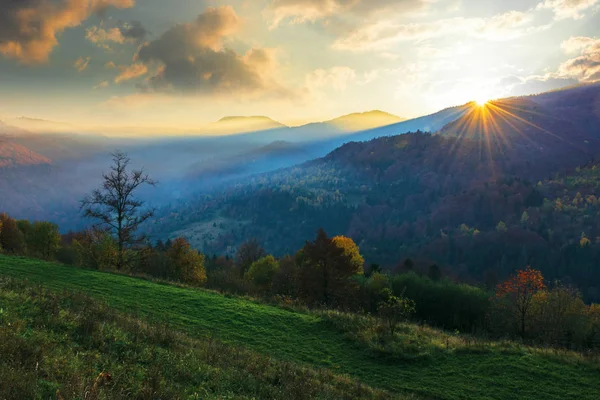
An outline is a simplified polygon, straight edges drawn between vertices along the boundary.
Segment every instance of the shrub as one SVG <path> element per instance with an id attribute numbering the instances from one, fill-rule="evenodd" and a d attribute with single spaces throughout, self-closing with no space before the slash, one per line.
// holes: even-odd
<path id="1" fill-rule="evenodd" d="M 271 254 L 252 263 L 245 275 L 245 279 L 252 282 L 256 287 L 262 290 L 267 290 L 271 287 L 273 280 L 279 269 L 279 264 Z"/>
<path id="2" fill-rule="evenodd" d="M 395 275 L 391 280 L 392 291 L 395 296 L 402 295 L 416 302 L 415 318 L 424 321 L 436 326 L 452 330 L 456 329 L 466 332 L 475 332 L 483 329 L 490 304 L 488 292 L 478 287 L 462 284 L 458 284 L 446 279 L 438 281 L 432 281 L 428 276 L 420 276 L 411 271 L 410 273 Z"/>
<path id="3" fill-rule="evenodd" d="M 378 308 L 378 313 L 381 319 L 382 318 L 389 329 L 391 336 L 394 336 L 395 328 L 398 323 L 407 320 L 415 311 L 415 302 L 402 296 L 394 296 L 390 289 L 384 289 L 385 300 L 379 303 Z"/>

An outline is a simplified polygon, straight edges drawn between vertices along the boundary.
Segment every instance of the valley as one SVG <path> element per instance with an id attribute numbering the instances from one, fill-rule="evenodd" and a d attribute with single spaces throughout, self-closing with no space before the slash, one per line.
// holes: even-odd
<path id="1" fill-rule="evenodd" d="M 0 0 L 0 400 L 597 400 L 600 394 L 600 0 L 524 0 L 511 2 L 463 0 L 172 0 Z"/>

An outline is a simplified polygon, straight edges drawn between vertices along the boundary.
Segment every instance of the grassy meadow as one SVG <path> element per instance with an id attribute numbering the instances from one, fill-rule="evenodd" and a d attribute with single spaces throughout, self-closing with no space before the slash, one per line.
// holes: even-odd
<path id="1" fill-rule="evenodd" d="M 216 342 L 225 349 L 244 349 L 242 357 L 253 357 L 272 364 L 275 371 L 283 365 L 316 374 L 330 374 L 350 386 L 336 391 L 316 390 L 311 398 L 386 398 L 390 393 L 421 398 L 452 399 L 597 399 L 600 392 L 600 364 L 575 353 L 531 348 L 514 343 L 473 341 L 468 337 L 413 325 L 403 325 L 392 345 L 384 346 L 374 342 L 375 321 L 366 317 L 356 317 L 334 312 L 298 312 L 207 291 L 165 284 L 108 273 L 79 269 L 31 259 L 0 256 L 0 276 L 29 281 L 28 288 L 40 284 L 54 292 L 82 293 L 107 305 L 111 310 L 149 322 L 151 326 L 161 327 L 201 346 Z M 0 287 L 0 307 L 6 315 L 16 314 L 28 324 L 27 313 L 34 308 L 27 300 L 27 291 Z M 246 391 L 231 391 L 219 397 L 219 387 L 212 387 L 210 393 L 218 398 L 268 398 L 278 395 Z M 212 366 L 215 374 L 236 374 L 235 362 Z M 134 364 L 132 373 L 145 374 L 143 364 L 132 355 Z M 189 385 L 201 386 L 204 379 L 196 375 Z M 197 355 L 196 363 L 208 363 L 201 356 Z M 256 385 L 267 385 L 259 376 Z M 198 368 L 194 365 L 189 373 L 194 375 Z M 363 390 L 363 395 L 351 390 Z M 3 316 L 0 325 L 5 329 Z M 285 395 L 292 396 L 291 388 Z"/>

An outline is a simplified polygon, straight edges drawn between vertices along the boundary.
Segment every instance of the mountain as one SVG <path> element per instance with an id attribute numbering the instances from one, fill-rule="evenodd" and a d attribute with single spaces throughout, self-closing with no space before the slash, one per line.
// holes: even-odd
<path id="1" fill-rule="evenodd" d="M 218 121 L 209 125 L 205 130 L 210 133 L 219 134 L 235 134 L 262 131 L 286 127 L 287 126 L 268 117 L 262 116 L 228 116 L 222 118 Z"/>
<path id="2" fill-rule="evenodd" d="M 395 135 L 402 133 L 419 131 L 430 132 L 437 132 L 449 123 L 463 116 L 466 112 L 472 108 L 471 103 L 460 106 L 447 108 L 435 113 L 428 115 L 377 128 L 354 133 L 343 137 L 344 143 L 338 142 L 333 145 L 339 145 L 353 141 L 367 141 L 379 137 Z"/>
<path id="3" fill-rule="evenodd" d="M 403 132 L 398 126 L 438 126 L 449 120 L 436 134 L 418 133 L 381 137 L 365 142 L 347 143 L 324 157 L 296 167 L 248 178 L 206 198 L 199 196 L 164 209 L 159 213 L 160 223 L 152 228 L 168 238 L 174 232 L 184 234 L 207 253 L 222 253 L 237 247 L 244 238 L 255 237 L 273 254 L 282 255 L 295 251 L 321 226 L 331 235 L 342 234 L 353 238 L 359 245 L 367 261 L 393 268 L 407 257 L 439 263 L 461 279 L 492 284 L 516 269 L 529 265 L 542 271 L 550 279 L 560 279 L 573 284 L 591 301 L 600 299 L 600 227 L 596 222 L 600 209 L 597 190 L 600 186 L 600 163 L 597 156 L 600 151 L 600 86 L 592 85 L 533 97 L 498 100 L 482 107 L 472 103 L 424 118 L 419 122 L 409 121 L 361 134 L 369 137 L 378 133 Z M 197 234 L 194 227 L 211 225 L 219 220 L 219 232 Z"/>
<path id="4" fill-rule="evenodd" d="M 51 160 L 17 143 L 11 141 L 5 138 L 0 137 L 0 168 L 24 166 L 51 164 Z"/>
<path id="5" fill-rule="evenodd" d="M 378 110 L 359 113 L 354 113 L 339 117 L 327 122 L 326 123 L 334 126 L 342 131 L 349 132 L 353 132 L 376 128 L 394 124 L 407 120 L 397 116 Z"/>

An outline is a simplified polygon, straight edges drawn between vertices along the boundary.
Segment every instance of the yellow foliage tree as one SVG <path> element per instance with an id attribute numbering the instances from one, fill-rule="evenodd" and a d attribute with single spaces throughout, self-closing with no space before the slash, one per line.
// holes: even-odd
<path id="1" fill-rule="evenodd" d="M 332 240 L 335 245 L 339 248 L 343 249 L 343 253 L 350 259 L 351 263 L 355 269 L 355 274 L 362 275 L 364 274 L 364 258 L 360 254 L 359 248 L 354 241 L 350 238 L 343 236 L 335 236 Z"/>
<path id="2" fill-rule="evenodd" d="M 580 246 L 583 248 L 588 247 L 591 243 L 591 241 L 586 237 L 585 233 L 582 233 L 580 239 Z"/>
<path id="3" fill-rule="evenodd" d="M 197 250 L 191 248 L 190 244 L 183 238 L 176 238 L 166 253 L 171 265 L 171 275 L 183 282 L 194 285 L 203 285 L 207 280 L 206 271 L 204 265 L 204 255 L 200 254 Z"/>

